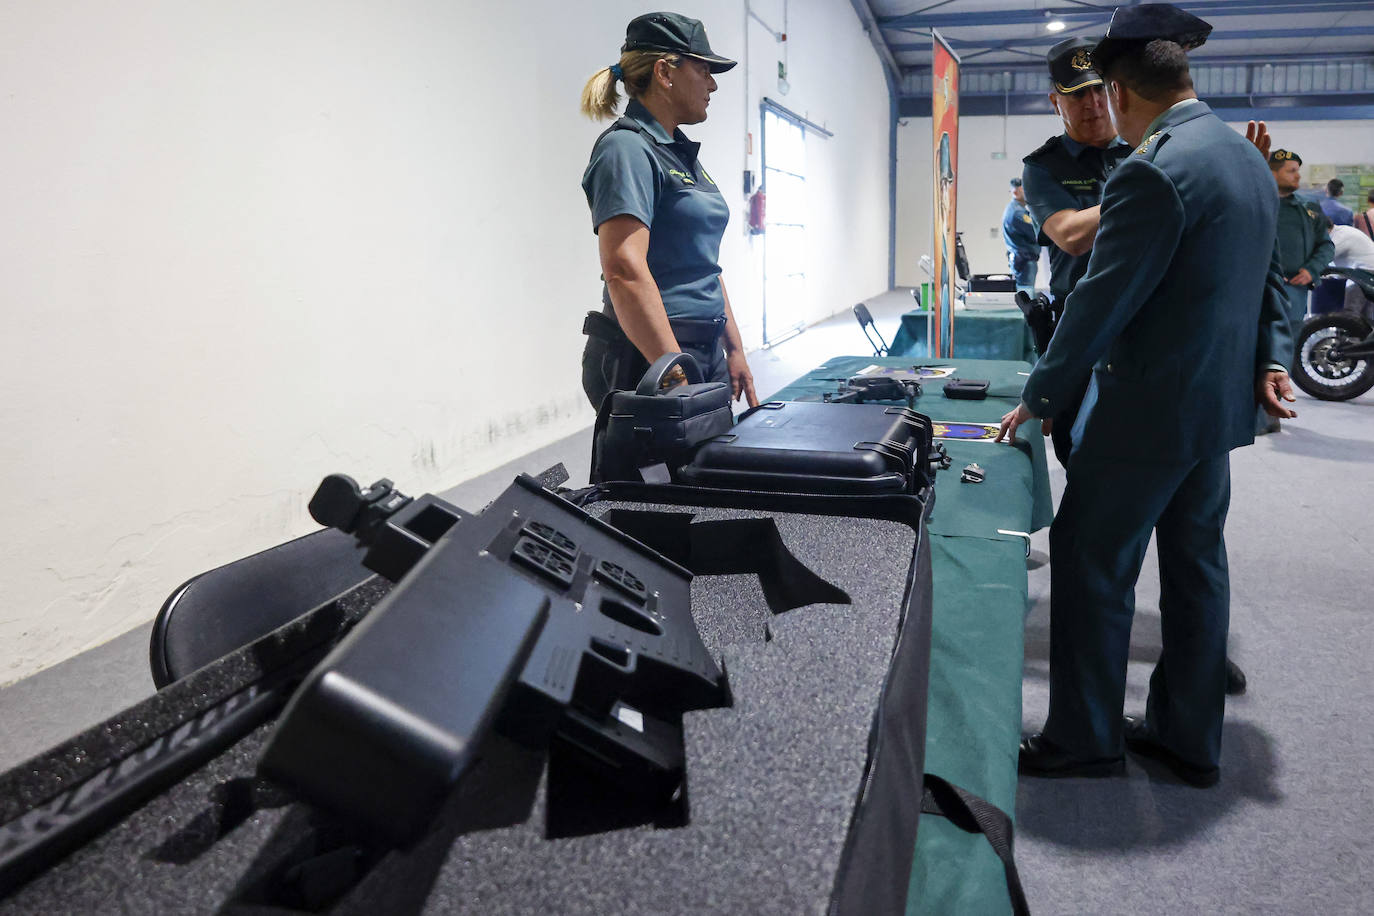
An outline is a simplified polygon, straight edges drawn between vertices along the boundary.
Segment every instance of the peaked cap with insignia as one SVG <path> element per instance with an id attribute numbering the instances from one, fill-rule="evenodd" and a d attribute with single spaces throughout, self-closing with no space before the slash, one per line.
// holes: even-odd
<path id="1" fill-rule="evenodd" d="M 1108 68 L 1114 58 L 1125 52 L 1142 48 L 1150 41 L 1160 39 L 1178 43 L 1186 52 L 1204 44 L 1213 28 L 1209 23 L 1171 4 L 1163 3 L 1148 3 L 1134 6 L 1120 6 L 1114 12 L 1106 33 L 1091 51 L 1092 64 L 1100 72 Z"/>
<path id="2" fill-rule="evenodd" d="M 1100 75 L 1094 70 L 1091 55 L 1094 45 L 1091 40 L 1080 37 L 1074 37 L 1063 40 L 1052 47 L 1046 57 L 1052 82 L 1056 91 L 1062 94 L 1070 94 L 1089 87 L 1103 84 Z"/>

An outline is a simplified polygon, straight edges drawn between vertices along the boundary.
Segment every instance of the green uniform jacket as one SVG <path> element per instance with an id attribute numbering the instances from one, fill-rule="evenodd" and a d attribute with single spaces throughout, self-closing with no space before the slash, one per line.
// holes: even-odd
<path id="1" fill-rule="evenodd" d="M 1046 418 L 1061 409 L 1088 368 L 1093 366 L 1098 395 L 1077 447 L 1087 456 L 1151 462 L 1188 462 L 1253 442 L 1256 374 L 1292 349 L 1278 275 L 1273 274 L 1277 201 L 1269 168 L 1254 146 L 1221 122 L 1205 103 L 1196 101 L 1166 112 L 1137 150 L 1116 168 L 1104 187 L 1100 226 L 1086 273 L 1073 290 L 1053 341 L 1027 381 L 1022 399 L 1033 415 Z"/>
<path id="2" fill-rule="evenodd" d="M 1301 199 L 1295 193 L 1279 199 L 1277 234 L 1279 262 L 1285 278 L 1293 277 L 1300 269 L 1306 269 L 1315 282 L 1334 256 L 1334 246 L 1330 238 L 1327 221 L 1318 204 Z"/>

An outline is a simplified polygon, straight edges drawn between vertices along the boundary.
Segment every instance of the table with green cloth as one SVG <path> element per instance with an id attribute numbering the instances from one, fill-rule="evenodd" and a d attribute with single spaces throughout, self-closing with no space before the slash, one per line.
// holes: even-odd
<path id="1" fill-rule="evenodd" d="M 956 310 L 954 317 L 954 357 L 968 359 L 1032 361 L 1036 359 L 1033 336 L 1020 310 L 1012 308 L 991 310 Z M 901 326 L 889 350 L 890 356 L 907 356 L 927 359 L 927 332 L 929 311 L 913 310 L 901 315 Z"/>
<path id="2" fill-rule="evenodd" d="M 1017 782 L 1017 749 L 1020 737 L 1024 618 L 1027 611 L 1026 541 L 1017 532 L 1032 532 L 1048 525 L 1053 513 L 1043 438 L 1027 427 L 1016 447 L 985 441 L 943 440 L 953 464 L 937 475 L 934 508 L 930 520 L 933 611 L 925 769 L 981 797 L 1014 817 Z M 942 817 L 926 815 L 921 820 L 908 900 L 908 913 L 1011 913 L 1002 864 L 984 837 L 965 832 Z M 928 378 L 914 408 L 936 422 L 995 423 L 1016 404 L 1030 366 L 1029 362 L 954 358 L 946 361 L 923 360 L 920 365 L 954 367 L 959 377 L 989 380 L 989 397 L 984 400 L 954 400 L 942 396 L 943 379 Z M 912 367 L 910 358 L 835 357 L 772 395 L 771 400 L 815 399 L 869 366 Z M 960 470 L 974 461 L 987 472 L 982 483 L 961 483 Z"/>

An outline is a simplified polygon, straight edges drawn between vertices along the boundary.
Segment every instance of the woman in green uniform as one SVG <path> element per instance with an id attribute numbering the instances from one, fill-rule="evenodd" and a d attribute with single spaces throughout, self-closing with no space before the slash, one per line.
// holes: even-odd
<path id="1" fill-rule="evenodd" d="M 667 352 L 694 354 L 706 378 L 730 382 L 735 398 L 745 398 L 752 407 L 758 401 L 718 263 L 719 247 L 729 216 L 727 201 L 697 159 L 698 146 L 678 128 L 704 121 L 716 83 L 712 75 L 733 68 L 736 62 L 713 54 L 701 22 L 673 13 L 650 13 L 630 21 L 619 62 L 594 74 L 583 89 L 582 112 L 598 120 L 613 117 L 619 100 L 616 84 L 623 81 L 630 100 L 623 116 L 596 140 L 582 183 L 597 234 L 604 286 L 602 312 L 589 313 L 584 329 L 589 338 L 583 355 L 583 388 L 595 408 L 610 390 L 634 388 L 650 362 Z"/>

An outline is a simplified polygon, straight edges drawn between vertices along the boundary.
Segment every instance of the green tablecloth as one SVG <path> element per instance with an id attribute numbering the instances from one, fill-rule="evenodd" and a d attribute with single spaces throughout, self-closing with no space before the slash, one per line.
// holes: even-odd
<path id="1" fill-rule="evenodd" d="M 1012 536 L 997 534 L 997 529 L 1031 532 L 1047 526 L 1054 516 L 1043 439 L 1025 427 L 1015 448 L 988 442 L 943 440 L 953 462 L 949 473 L 938 475 L 935 510 L 929 527 L 932 535 L 976 536 L 1002 540 Z M 980 401 L 954 400 L 942 396 L 943 379 L 928 379 L 924 384 L 924 394 L 916 400 L 915 409 L 937 421 L 996 423 L 1019 402 L 1019 396 L 1030 368 L 1030 363 L 998 360 L 953 359 L 945 362 L 924 361 L 922 365 L 954 367 L 958 377 L 989 380 L 989 398 Z M 832 358 L 771 396 L 770 400 L 816 399 L 869 366 L 912 367 L 912 359 L 844 356 Z M 988 472 L 983 484 L 959 484 L 959 470 L 975 461 Z"/>
<path id="2" fill-rule="evenodd" d="M 1024 539 L 997 530 L 1032 532 L 1049 524 L 1053 514 L 1043 440 L 1038 434 L 1016 448 L 985 442 L 943 440 L 954 464 L 937 476 L 935 506 L 931 521 L 933 616 L 925 769 L 980 796 L 1014 816 L 1017 781 L 1017 751 L 1021 722 L 1021 680 L 1027 589 Z M 908 900 L 908 914 L 995 914 L 1011 912 L 1002 864 L 983 837 L 966 833 L 941 817 L 925 816 L 920 826 Z M 956 359 L 932 365 L 954 365 L 960 377 L 990 380 L 990 397 L 980 402 L 944 399 L 939 379 L 930 379 L 915 409 L 938 421 L 994 423 L 1017 403 L 1029 362 Z M 770 400 L 814 399 L 869 365 L 911 366 L 911 359 L 837 356 L 776 393 Z M 959 470 L 974 460 L 988 472 L 981 484 L 960 483 Z"/>
<path id="3" fill-rule="evenodd" d="M 1033 337 L 1019 309 L 1003 310 L 958 310 L 954 318 L 954 358 L 971 359 L 1033 361 L 1035 357 Z M 927 357 L 927 311 L 915 310 L 904 313 L 901 318 L 901 327 L 893 341 L 889 352 L 893 356 Z"/>

